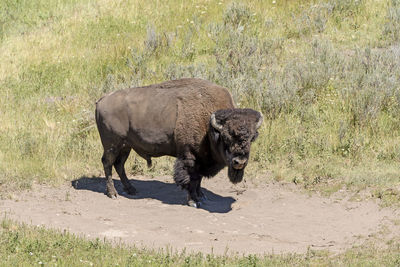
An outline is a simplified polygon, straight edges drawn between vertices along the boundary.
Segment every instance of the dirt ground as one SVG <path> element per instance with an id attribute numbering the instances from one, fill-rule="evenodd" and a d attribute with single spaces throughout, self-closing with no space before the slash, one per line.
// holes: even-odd
<path id="1" fill-rule="evenodd" d="M 30 224 L 69 231 L 85 237 L 111 240 L 141 247 L 162 248 L 181 250 L 219 254 L 229 253 L 250 254 L 294 252 L 303 253 L 309 248 L 316 249 L 327 249 L 334 252 L 339 252 L 372 239 L 380 240 L 394 236 L 400 236 L 400 226 L 395 224 L 400 215 L 398 211 L 387 208 L 382 208 L 374 201 L 355 202 L 349 200 L 350 196 L 345 193 L 328 198 L 300 193 L 295 186 L 274 184 L 256 185 L 246 182 L 233 187 L 224 173 L 203 182 L 203 188 L 208 200 L 201 208 L 197 209 L 184 205 L 186 196 L 172 181 L 172 177 L 134 177 L 130 180 L 138 190 L 137 196 L 130 196 L 124 193 L 120 181 L 115 179 L 116 188 L 120 195 L 115 201 L 105 195 L 105 179 L 83 177 L 67 185 L 57 188 L 35 185 L 33 189 L 7 200 L 0 200 L 0 210 L 6 217 Z"/>

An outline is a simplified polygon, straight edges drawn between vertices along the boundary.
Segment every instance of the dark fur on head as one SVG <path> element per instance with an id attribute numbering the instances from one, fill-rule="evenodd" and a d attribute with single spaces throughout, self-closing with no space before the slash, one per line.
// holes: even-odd
<path id="1" fill-rule="evenodd" d="M 227 109 L 223 110 L 219 110 L 214 113 L 215 125 L 210 120 L 210 131 L 209 135 L 214 145 L 212 145 L 214 154 L 228 166 L 228 174 L 229 178 L 232 183 L 237 183 L 242 180 L 245 168 L 249 159 L 251 142 L 252 142 L 258 137 L 258 128 L 262 120 L 262 115 L 257 111 L 250 109 Z M 234 163 L 236 161 L 244 162 L 238 168 Z"/>

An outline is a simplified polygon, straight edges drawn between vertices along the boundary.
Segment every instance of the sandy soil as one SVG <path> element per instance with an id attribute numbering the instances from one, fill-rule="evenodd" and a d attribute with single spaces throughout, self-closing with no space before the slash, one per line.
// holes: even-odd
<path id="1" fill-rule="evenodd" d="M 94 238 L 98 237 L 139 246 L 171 249 L 220 254 L 226 253 L 258 253 L 305 252 L 309 247 L 313 249 L 326 249 L 337 252 L 377 237 L 381 238 L 385 230 L 390 229 L 390 236 L 400 236 L 400 229 L 393 221 L 399 218 L 399 212 L 392 209 L 381 209 L 375 201 L 352 202 L 345 196 L 327 198 L 296 192 L 296 187 L 273 184 L 262 185 L 244 184 L 237 186 L 231 185 L 225 175 L 221 175 L 203 182 L 203 187 L 208 200 L 199 210 L 185 205 L 185 193 L 172 183 L 172 177 L 160 177 L 153 179 L 146 177 L 134 177 L 131 181 L 139 192 L 135 197 L 123 193 L 121 181 L 115 180 L 116 187 L 120 195 L 116 200 L 109 199 L 105 194 L 105 179 L 83 177 L 67 185 L 57 188 L 45 186 L 34 186 L 33 190 L 21 194 L 10 200 L 0 200 L 0 211 L 10 218 L 31 224 L 66 230 L 79 235 Z"/>

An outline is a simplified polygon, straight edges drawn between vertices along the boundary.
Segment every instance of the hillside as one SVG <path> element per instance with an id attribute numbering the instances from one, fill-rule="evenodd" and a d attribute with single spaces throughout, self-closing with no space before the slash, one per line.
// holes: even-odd
<path id="1" fill-rule="evenodd" d="M 246 3 L 221 1 L 165 1 L 49 0 L 27 1 L 2 0 L 0 5 L 0 173 L 1 195 L 11 190 L 29 188 L 33 182 L 46 183 L 58 183 L 82 177 L 101 174 L 101 147 L 94 123 L 94 103 L 103 94 L 117 89 L 184 77 L 199 77 L 208 79 L 229 88 L 239 106 L 250 107 L 262 111 L 266 119 L 259 138 L 252 150 L 252 163 L 246 176 L 257 179 L 257 173 L 276 181 L 293 182 L 308 189 L 331 193 L 343 187 L 356 191 L 368 187 L 374 196 L 388 200 L 389 204 L 399 199 L 400 121 L 400 55 L 399 36 L 400 22 L 400 1 L 345 0 L 305 1 L 250 1 Z M 158 159 L 154 168 L 147 170 L 141 159 L 132 155 L 128 168 L 130 174 L 158 175 L 171 173 L 171 159 Z"/>
<path id="2" fill-rule="evenodd" d="M 125 265 L 134 266 L 366 266 L 370 265 L 399 266 L 400 253 L 398 208 L 400 201 L 400 0 L 270 0 L 266 1 L 154 0 L 0 0 L 0 210 L 3 217 L 0 224 L 0 266 L 55 264 L 59 266 Z M 120 196 L 114 203 L 103 194 L 102 149 L 94 121 L 95 101 L 108 92 L 132 86 L 145 85 L 183 77 L 197 77 L 210 80 L 229 89 L 238 105 L 262 111 L 265 119 L 258 139 L 253 145 L 251 159 L 242 188 L 232 188 L 223 173 L 208 182 L 207 196 L 211 196 L 211 205 L 195 210 L 181 204 L 182 194 L 171 181 L 173 158 L 156 159 L 152 168 L 147 169 L 145 161 L 132 153 L 126 167 L 128 174 L 143 190 L 135 197 L 124 196 L 118 180 Z M 140 241 L 135 232 L 139 228 L 149 244 L 162 235 L 157 247 L 131 247 Z M 209 251 L 205 244 L 218 244 L 219 255 L 186 252 L 185 248 L 196 248 L 200 243 L 204 247 L 193 251 Z M 265 254 L 222 254 L 226 244 L 231 244 L 230 251 Z M 111 243 L 111 237 L 122 237 L 132 243 Z M 181 218 L 188 218 L 185 223 L 197 222 L 197 229 L 183 226 Z M 43 224 L 47 227 L 26 226 L 22 222 Z M 91 233 L 93 239 L 83 238 L 78 233 Z M 176 247 L 159 248 L 174 241 Z M 62 227 L 72 232 L 46 229 Z M 279 244 L 282 254 L 273 254 Z"/>

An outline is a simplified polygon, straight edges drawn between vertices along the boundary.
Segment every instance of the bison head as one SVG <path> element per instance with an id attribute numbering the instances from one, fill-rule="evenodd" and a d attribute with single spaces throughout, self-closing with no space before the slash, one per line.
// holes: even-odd
<path id="1" fill-rule="evenodd" d="M 263 117 L 261 113 L 251 109 L 226 109 L 224 110 L 219 110 L 212 114 L 210 120 L 210 136 L 213 142 L 213 151 L 217 154 L 219 159 L 223 161 L 228 167 L 228 174 L 229 178 L 232 183 L 237 183 L 242 180 L 245 168 L 248 162 L 251 143 L 258 137 L 258 128 L 262 125 Z"/>

